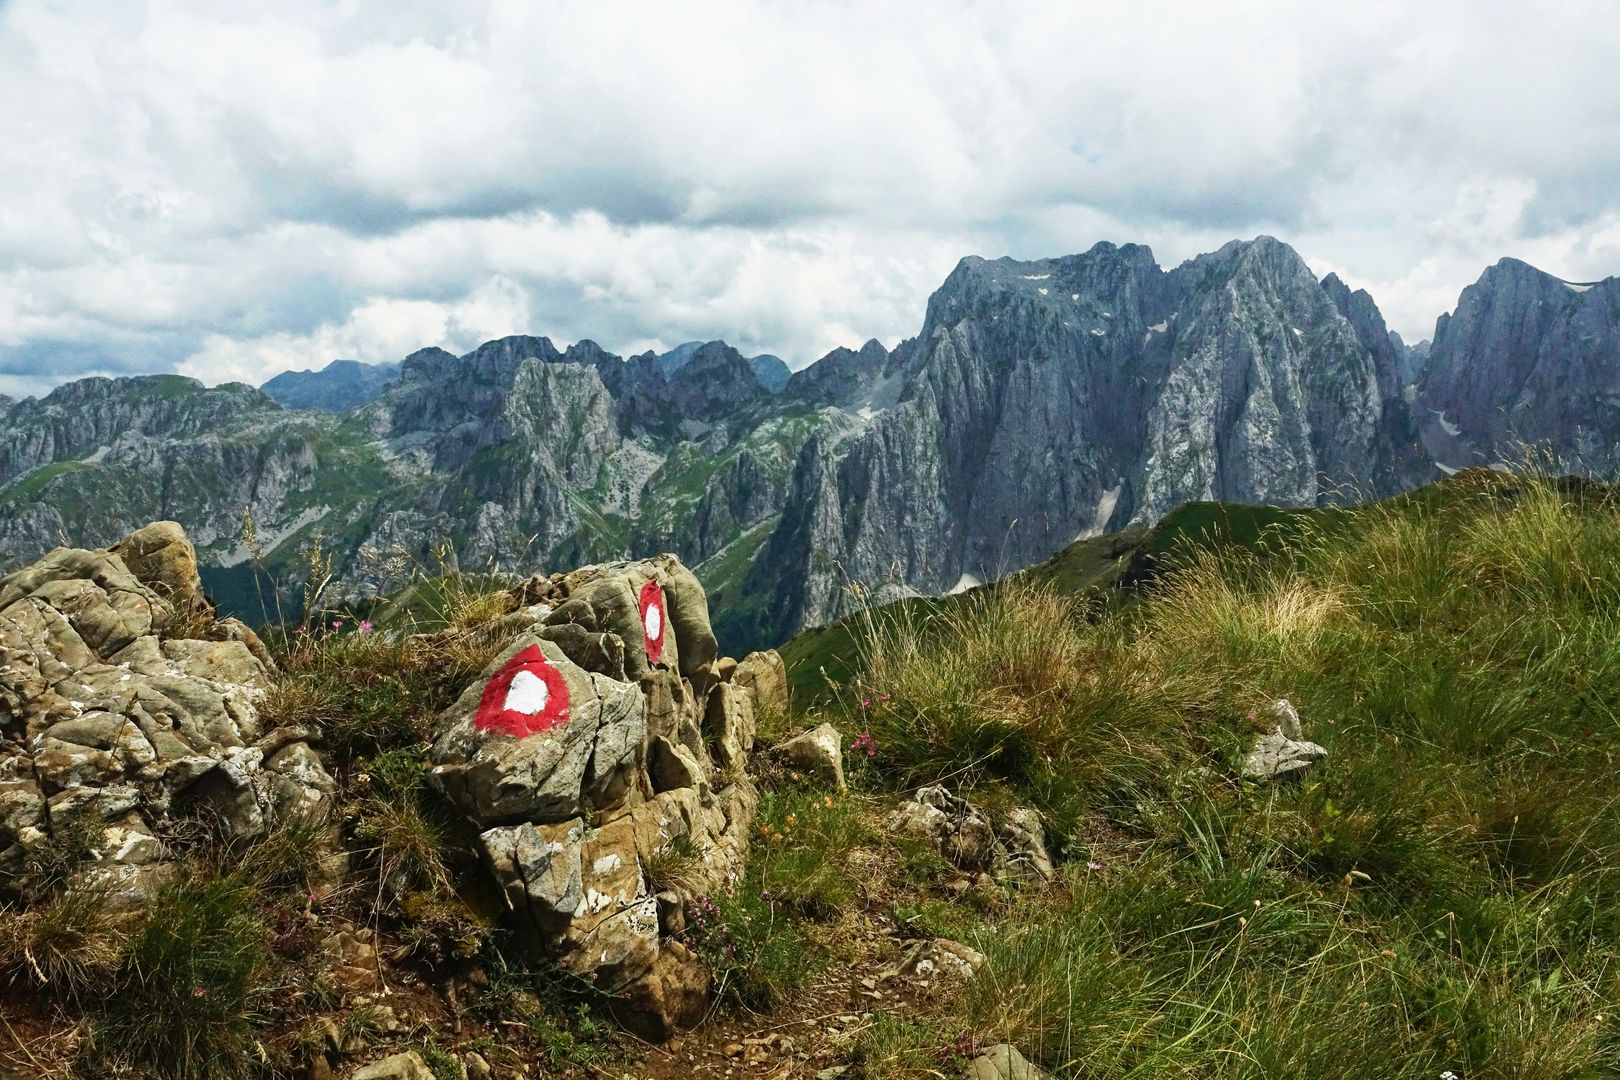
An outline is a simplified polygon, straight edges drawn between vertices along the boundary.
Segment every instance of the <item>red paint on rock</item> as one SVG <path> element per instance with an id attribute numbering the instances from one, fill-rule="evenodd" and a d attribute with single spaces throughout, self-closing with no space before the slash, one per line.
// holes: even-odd
<path id="1" fill-rule="evenodd" d="M 663 592 L 656 583 L 649 581 L 642 586 L 639 596 L 639 608 L 644 637 L 644 646 L 649 663 L 661 662 L 667 630 L 667 614 Z"/>
<path id="2" fill-rule="evenodd" d="M 537 646 L 531 644 L 514 655 L 492 678 L 483 692 L 474 722 L 477 730 L 497 732 L 521 738 L 550 731 L 565 725 L 569 719 L 570 698 L 567 684 L 561 673 L 546 658 Z"/>

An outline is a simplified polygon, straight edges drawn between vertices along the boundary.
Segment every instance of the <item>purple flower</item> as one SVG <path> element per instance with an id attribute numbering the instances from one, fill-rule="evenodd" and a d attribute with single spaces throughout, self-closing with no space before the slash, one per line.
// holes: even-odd
<path id="1" fill-rule="evenodd" d="M 1094 860 L 1088 860 L 1086 866 L 1088 870 L 1095 871 L 1099 871 L 1103 869 L 1103 864 Z"/>
<path id="2" fill-rule="evenodd" d="M 359 624 L 359 631 L 362 633 L 369 633 L 373 628 L 373 623 L 368 620 L 362 620 Z"/>

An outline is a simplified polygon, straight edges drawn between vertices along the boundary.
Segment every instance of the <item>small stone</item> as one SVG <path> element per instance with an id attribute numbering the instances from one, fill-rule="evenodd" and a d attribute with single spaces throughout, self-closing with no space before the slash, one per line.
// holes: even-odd
<path id="1" fill-rule="evenodd" d="M 351 1080 L 437 1080 L 424 1060 L 416 1051 L 407 1051 L 363 1067 L 354 1073 Z"/>
<path id="2" fill-rule="evenodd" d="M 823 724 L 777 746 L 775 752 L 788 768 L 841 790 L 845 787 L 842 753 L 842 736 L 831 724 Z"/>
<path id="3" fill-rule="evenodd" d="M 1272 732 L 1259 736 L 1245 758 L 1242 769 L 1243 778 L 1254 780 L 1278 780 L 1298 778 L 1310 765 L 1327 757 L 1327 750 L 1318 744 L 1304 740 L 1302 726 L 1296 710 L 1285 698 L 1268 705 L 1267 715 L 1277 725 Z"/>
<path id="4" fill-rule="evenodd" d="M 1008 1044 L 1003 1043 L 991 1046 L 968 1066 L 965 1080 L 1045 1080 L 1047 1073 L 1028 1062 L 1017 1049 Z"/>

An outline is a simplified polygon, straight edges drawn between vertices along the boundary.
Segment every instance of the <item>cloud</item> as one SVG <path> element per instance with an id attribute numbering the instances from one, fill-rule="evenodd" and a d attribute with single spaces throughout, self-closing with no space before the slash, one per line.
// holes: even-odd
<path id="1" fill-rule="evenodd" d="M 1307 11 L 1279 0 L 1238 6 L 1172 2 L 1034 7 L 995 0 L 870 5 L 483 0 L 466 4 L 164 0 L 145 5 L 16 0 L 0 6 L 0 99 L 25 105 L 0 112 L 0 390 L 37 389 L 86 373 L 178 369 L 208 380 L 261 380 L 282 367 L 320 366 L 336 356 L 386 360 L 428 344 L 464 349 L 505 331 L 594 339 L 616 352 L 714 336 L 805 364 L 833 346 L 915 333 L 928 295 L 962 254 L 1045 256 L 1083 250 L 1099 239 L 1148 242 L 1165 264 L 1265 231 L 1292 241 L 1315 267 L 1369 288 L 1397 330 L 1418 339 L 1487 263 L 1514 254 L 1569 278 L 1620 272 L 1620 138 L 1620 24 L 1606 0 L 1562 0 L 1529 8 L 1503 0 L 1373 1 Z"/>

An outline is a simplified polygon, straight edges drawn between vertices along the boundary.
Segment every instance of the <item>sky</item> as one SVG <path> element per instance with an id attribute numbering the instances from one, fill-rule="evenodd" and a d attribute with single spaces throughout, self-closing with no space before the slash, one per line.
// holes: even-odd
<path id="1" fill-rule="evenodd" d="M 927 297 L 965 254 L 1035 258 L 1081 252 L 1101 240 L 1148 243 L 1163 266 L 1262 232 L 1292 243 L 1320 275 L 1332 271 L 1373 294 L 1394 330 L 1417 341 L 1489 263 L 1510 255 L 1579 282 L 1620 273 L 1620 0 L 1276 2 L 721 2 L 282 0 L 278 3 L 0 0 L 0 393 L 19 397 L 86 375 L 177 371 L 209 382 L 250 381 L 343 358 L 388 362 L 431 344 L 460 352 L 505 333 L 545 334 L 561 345 L 587 337 L 622 355 L 715 337 L 804 366 L 835 346 L 897 341 L 919 330 Z"/>

